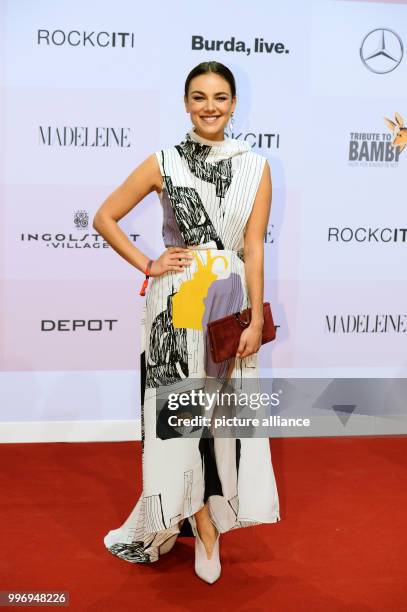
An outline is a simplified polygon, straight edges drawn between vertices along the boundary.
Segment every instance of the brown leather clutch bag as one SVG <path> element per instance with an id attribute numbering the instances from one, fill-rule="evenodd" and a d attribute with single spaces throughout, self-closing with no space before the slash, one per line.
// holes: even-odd
<path id="1" fill-rule="evenodd" d="M 210 322 L 207 325 L 209 344 L 213 361 L 217 363 L 221 362 L 235 356 L 239 344 L 242 331 L 250 324 L 251 318 L 251 307 Z M 263 304 L 264 322 L 262 333 L 262 345 L 275 339 L 276 335 L 276 331 L 272 316 L 270 304 L 268 301 Z"/>

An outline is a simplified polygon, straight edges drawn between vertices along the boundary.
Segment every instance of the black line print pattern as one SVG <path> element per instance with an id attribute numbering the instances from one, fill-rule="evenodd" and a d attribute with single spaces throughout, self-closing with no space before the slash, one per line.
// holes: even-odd
<path id="1" fill-rule="evenodd" d="M 146 366 L 147 371 L 146 382 L 146 386 L 150 388 L 155 388 L 161 385 L 168 385 L 188 377 L 188 365 L 187 332 L 185 328 L 174 328 L 172 320 L 172 294 L 167 295 L 167 309 L 160 313 L 154 320 L 151 327 L 151 332 L 149 342 L 149 354 Z"/>
<path id="2" fill-rule="evenodd" d="M 212 148 L 211 146 L 196 142 L 187 134 L 185 140 L 175 147 L 182 158 L 183 156 L 188 164 L 190 170 L 197 178 L 215 185 L 216 193 L 217 197 L 224 198 L 230 186 L 232 179 L 232 163 L 231 158 L 229 158 L 212 163 L 205 162 Z"/>
<path id="3" fill-rule="evenodd" d="M 145 354 L 145 350 L 143 350 L 140 354 L 140 390 L 141 398 L 140 400 L 141 406 L 144 406 L 144 400 L 146 384 L 146 369 Z"/>
<path id="4" fill-rule="evenodd" d="M 204 206 L 197 190 L 193 188 L 184 186 L 174 186 L 171 177 L 166 174 L 165 165 L 164 152 L 161 150 L 162 166 L 163 168 L 165 185 L 177 225 L 186 245 L 192 245 L 204 244 L 213 240 L 215 242 L 218 249 L 225 249 L 221 239 L 218 235 L 212 222 Z"/>
<path id="5" fill-rule="evenodd" d="M 167 438 L 152 435 L 157 427 L 156 419 L 144 417 L 154 410 L 158 401 L 164 404 L 170 385 L 175 384 L 178 391 L 205 388 L 205 378 L 211 376 L 205 335 L 199 330 L 174 327 L 172 301 L 176 291 L 172 276 L 155 279 L 154 291 L 146 301 L 146 309 L 142 317 L 143 330 L 140 357 L 142 463 L 144 491 L 154 494 L 145 497 L 142 492 L 139 505 L 121 528 L 107 534 L 106 546 L 112 554 L 130 562 L 144 564 L 155 562 L 179 535 L 194 537 L 191 515 L 199 501 L 209 502 L 211 514 L 220 531 L 261 524 L 257 519 L 256 491 L 252 496 L 252 505 L 247 505 L 243 519 L 239 514 L 237 482 L 245 489 L 245 495 L 251 493 L 247 480 L 241 478 L 243 465 L 245 474 L 251 467 L 251 452 L 244 452 L 239 439 L 228 449 L 227 464 L 220 466 L 224 454 L 214 452 L 214 438 L 198 437 L 192 446 L 173 440 L 168 445 L 163 441 Z M 218 248 L 229 261 L 232 285 L 223 277 L 212 283 L 205 305 L 205 313 L 213 292 L 215 303 L 212 313 L 214 317 L 236 311 L 240 305 L 240 289 L 248 302 L 243 263 L 244 230 L 261 176 L 264 161 L 241 143 L 231 141 L 213 151 L 211 146 L 195 143 L 188 136 L 179 147 L 164 149 L 156 153 L 164 181 L 161 202 L 163 206 L 163 236 L 166 247 L 202 245 L 207 248 Z M 161 470 L 145 470 L 145 462 L 156 461 L 155 449 L 165 450 L 169 450 Z M 249 369 L 245 360 L 240 360 L 241 388 L 244 374 L 256 375 L 255 364 Z M 171 474 L 181 478 L 181 489 L 173 486 Z M 258 448 L 264 462 L 270 459 L 262 444 Z M 280 521 L 277 504 L 273 520 Z M 220 372 L 216 369 L 212 374 L 218 379 Z M 192 276 L 186 272 L 185 280 Z M 149 452 L 145 454 L 145 442 Z"/>
<path id="6" fill-rule="evenodd" d="M 139 518 L 134 528 L 129 528 L 128 533 L 128 538 L 130 539 L 130 543 L 139 542 L 143 540 L 145 533 L 145 529 L 144 529 L 146 517 L 145 516 L 145 502 L 143 497 L 141 504 Z"/>
<path id="7" fill-rule="evenodd" d="M 192 494 L 193 474 L 193 470 L 189 470 L 184 473 L 184 506 L 186 510 L 187 515 L 192 515 Z"/>
<path id="8" fill-rule="evenodd" d="M 125 543 L 119 542 L 107 548 L 114 555 L 129 562 L 136 563 L 151 563 L 159 559 L 159 548 L 168 540 L 172 539 L 176 534 L 172 533 L 169 535 L 165 530 L 160 533 L 157 533 L 150 537 L 147 544 L 142 541 L 136 541 L 129 543 Z"/>
<path id="9" fill-rule="evenodd" d="M 241 440 L 237 438 L 236 441 L 236 467 L 237 477 L 239 474 L 239 469 L 241 454 Z"/>
<path id="10" fill-rule="evenodd" d="M 136 542 L 129 544 L 121 543 L 119 542 L 107 548 L 112 554 L 122 559 L 132 563 L 148 563 L 153 562 L 149 554 L 145 552 L 143 542 Z"/>
<path id="11" fill-rule="evenodd" d="M 221 239 L 218 235 L 207 212 L 204 207 L 198 193 L 194 188 L 174 186 L 171 177 L 165 175 L 166 186 L 168 194 L 174 213 L 175 218 L 181 234 L 184 240 L 186 245 L 196 245 L 214 241 L 218 249 L 225 249 Z"/>
<path id="12" fill-rule="evenodd" d="M 214 444 L 214 437 L 201 437 L 198 445 L 201 456 L 201 460 L 204 474 L 204 503 L 206 503 L 211 495 L 216 495 L 223 496 L 223 492 L 217 466 Z M 209 431 L 207 427 L 202 428 L 206 431 L 206 435 L 209 435 Z"/>
<path id="13" fill-rule="evenodd" d="M 157 494 L 159 495 L 155 495 L 144 497 L 144 501 L 145 529 L 146 533 L 152 533 L 168 529 L 165 523 L 164 514 L 162 506 L 161 494 Z"/>
<path id="14" fill-rule="evenodd" d="M 229 499 L 228 502 L 228 503 L 233 511 L 237 520 L 239 505 L 239 499 L 238 495 L 233 496 L 235 497 Z"/>
<path id="15" fill-rule="evenodd" d="M 171 527 L 179 524 L 179 523 L 182 519 L 182 514 L 180 513 L 170 518 L 170 525 Z"/>

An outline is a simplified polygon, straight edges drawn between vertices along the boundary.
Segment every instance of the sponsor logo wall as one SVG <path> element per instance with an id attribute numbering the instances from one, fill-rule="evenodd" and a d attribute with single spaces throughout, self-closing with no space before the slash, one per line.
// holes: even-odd
<path id="1" fill-rule="evenodd" d="M 1 337 L 1 421 L 5 427 L 3 439 L 12 440 L 11 425 L 35 422 L 37 440 L 48 423 L 95 424 L 86 439 L 141 438 L 138 425 L 129 435 L 128 422 L 140 417 L 139 361 L 140 327 L 144 299 L 138 294 L 144 276 L 119 257 L 92 227 L 93 214 L 107 196 L 152 152 L 179 142 L 191 125 L 183 103 L 183 84 L 190 69 L 204 59 L 227 63 L 236 76 L 238 100 L 233 137 L 245 139 L 271 163 L 273 186 L 272 212 L 265 236 L 265 299 L 271 301 L 278 339 L 260 349 L 261 374 L 266 378 L 297 377 L 405 378 L 406 319 L 405 256 L 407 229 L 404 198 L 407 166 L 407 56 L 407 5 L 392 3 L 318 0 L 308 3 L 292 0 L 282 3 L 263 1 L 248 5 L 209 1 L 202 10 L 180 0 L 149 7 L 124 0 L 112 6 L 90 2 L 74 7 L 69 2 L 44 2 L 34 8 L 19 0 L 2 2 L 1 81 L 1 218 L 0 229 Z M 136 246 L 155 259 L 162 252 L 161 209 L 157 194 L 150 194 L 119 224 Z M 64 428 L 56 428 L 54 439 L 67 439 Z"/>

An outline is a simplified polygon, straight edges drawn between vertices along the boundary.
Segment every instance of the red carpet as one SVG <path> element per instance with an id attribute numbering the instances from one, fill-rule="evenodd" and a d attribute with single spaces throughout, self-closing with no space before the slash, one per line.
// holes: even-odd
<path id="1" fill-rule="evenodd" d="M 280 498 L 281 523 L 237 530 L 221 536 L 222 577 L 213 585 L 206 585 L 193 573 L 193 538 L 181 538 L 171 552 L 152 565 L 132 565 L 113 556 L 104 548 L 103 537 L 108 530 L 119 526 L 135 504 L 141 491 L 141 442 L 111 443 L 76 443 L 4 444 L 0 446 L 2 500 L 0 590 L 64 590 L 70 592 L 71 604 L 63 610 L 137 611 L 148 604 L 155 610 L 219 610 L 295 612 L 306 609 L 312 612 L 330 612 L 407 611 L 407 537 L 406 520 L 407 498 L 407 450 L 406 437 L 384 437 L 289 439 L 271 441 L 272 457 Z"/>

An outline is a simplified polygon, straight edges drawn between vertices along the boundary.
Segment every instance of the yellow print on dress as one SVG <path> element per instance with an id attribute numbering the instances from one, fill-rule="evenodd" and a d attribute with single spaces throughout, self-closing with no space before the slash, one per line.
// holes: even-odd
<path id="1" fill-rule="evenodd" d="M 197 263 L 197 269 L 192 278 L 182 283 L 178 291 L 172 298 L 172 319 L 174 328 L 185 328 L 202 330 L 202 321 L 205 310 L 204 297 L 205 299 L 211 284 L 219 277 L 211 270 L 216 259 L 223 259 L 225 264 L 225 271 L 229 265 L 226 257 L 219 255 L 213 257 L 210 249 L 205 249 L 200 252 L 207 253 L 207 260 L 205 266 L 195 251 L 193 251 L 193 256 Z"/>

